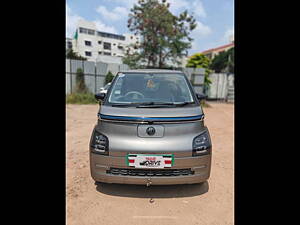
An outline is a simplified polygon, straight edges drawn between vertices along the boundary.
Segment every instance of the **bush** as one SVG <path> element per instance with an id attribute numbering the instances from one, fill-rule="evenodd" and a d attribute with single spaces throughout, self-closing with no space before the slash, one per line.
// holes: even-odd
<path id="1" fill-rule="evenodd" d="M 69 50 L 67 50 L 66 53 L 66 58 L 68 59 L 81 60 L 85 61 L 88 59 L 86 58 L 81 56 L 76 53 L 71 49 Z"/>
<path id="2" fill-rule="evenodd" d="M 83 70 L 80 68 L 78 68 L 76 74 L 76 87 L 75 89 L 77 93 L 87 93 L 88 91 L 86 86 L 85 83 Z"/>
<path id="3" fill-rule="evenodd" d="M 105 84 L 106 84 L 112 81 L 114 77 L 112 73 L 109 71 L 108 72 L 105 78 Z"/>
<path id="4" fill-rule="evenodd" d="M 211 70 L 209 69 L 211 62 L 211 60 L 203 54 L 201 53 L 197 53 L 193 55 L 192 55 L 188 60 L 186 67 L 197 68 L 204 68 L 205 70 L 204 88 L 205 92 L 209 89 L 211 82 L 210 78 L 209 80 L 209 75 L 211 72 Z"/>
<path id="5" fill-rule="evenodd" d="M 98 101 L 95 99 L 94 94 L 90 93 L 71 93 L 73 94 L 68 94 L 66 97 L 66 103 L 69 104 L 98 104 Z"/>
<path id="6" fill-rule="evenodd" d="M 212 107 L 204 100 L 203 99 L 200 103 L 202 107 L 207 108 Z"/>

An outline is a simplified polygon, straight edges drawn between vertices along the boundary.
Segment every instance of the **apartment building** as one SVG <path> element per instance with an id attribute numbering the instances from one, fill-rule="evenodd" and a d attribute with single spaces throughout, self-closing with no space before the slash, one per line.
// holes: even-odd
<path id="1" fill-rule="evenodd" d="M 130 47 L 131 44 L 139 43 L 140 39 L 139 37 L 132 34 L 126 34 L 122 35 L 109 33 L 97 30 L 96 25 L 92 22 L 80 20 L 77 26 L 77 30 L 72 43 L 73 51 L 86 58 L 90 61 L 95 61 L 112 62 L 121 63 L 121 58 L 124 56 L 127 49 L 131 52 L 136 51 L 133 47 Z"/>

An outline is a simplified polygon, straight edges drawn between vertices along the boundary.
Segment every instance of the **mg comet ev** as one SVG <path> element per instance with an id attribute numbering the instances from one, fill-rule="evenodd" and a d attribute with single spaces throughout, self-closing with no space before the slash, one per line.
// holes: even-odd
<path id="1" fill-rule="evenodd" d="M 171 70 L 133 70 L 118 73 L 115 77 L 106 93 L 95 94 L 95 96 L 101 103 L 98 115 L 98 121 L 93 130 L 90 142 L 90 164 L 91 176 L 96 182 L 153 185 L 163 185 L 180 184 L 201 183 L 207 180 L 210 175 L 211 166 L 212 146 L 209 132 L 204 123 L 204 114 L 199 101 L 205 96 L 195 93 L 191 84 L 183 72 Z"/>

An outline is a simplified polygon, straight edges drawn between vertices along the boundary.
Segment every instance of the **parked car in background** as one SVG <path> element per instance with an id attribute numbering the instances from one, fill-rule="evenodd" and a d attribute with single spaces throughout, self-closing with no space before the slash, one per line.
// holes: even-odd
<path id="1" fill-rule="evenodd" d="M 100 88 L 100 93 L 102 93 L 106 94 L 108 89 L 109 89 L 109 88 L 111 84 L 112 83 L 107 83 L 104 87 Z"/>
<path id="2" fill-rule="evenodd" d="M 208 129 L 204 123 L 204 114 L 199 101 L 205 96 L 195 93 L 191 84 L 183 72 L 171 70 L 135 70 L 118 73 L 107 93 L 96 94 L 95 97 L 102 102 L 98 115 L 98 121 L 93 130 L 90 141 L 90 166 L 92 178 L 97 182 L 154 185 L 162 185 L 196 183 L 203 183 L 210 177 L 212 146 Z"/>

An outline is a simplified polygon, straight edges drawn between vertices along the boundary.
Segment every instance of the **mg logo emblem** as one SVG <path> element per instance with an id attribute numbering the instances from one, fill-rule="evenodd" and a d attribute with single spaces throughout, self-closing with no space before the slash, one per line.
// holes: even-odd
<path id="1" fill-rule="evenodd" d="M 147 134 L 150 136 L 154 135 L 155 133 L 156 132 L 154 127 L 148 127 L 146 130 Z"/>

